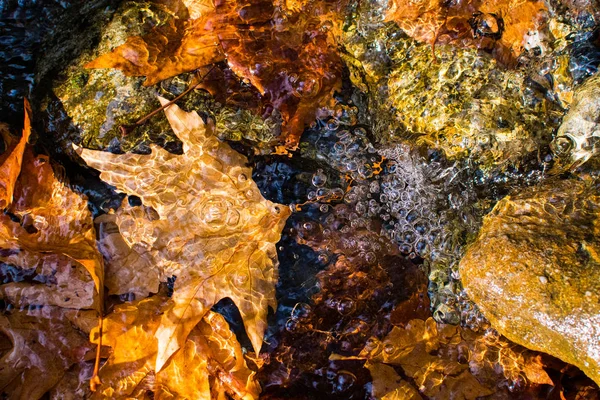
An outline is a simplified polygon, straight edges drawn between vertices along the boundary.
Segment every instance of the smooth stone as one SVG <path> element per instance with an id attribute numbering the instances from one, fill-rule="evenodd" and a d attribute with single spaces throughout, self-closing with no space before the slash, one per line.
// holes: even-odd
<path id="1" fill-rule="evenodd" d="M 528 188 L 515 196 L 508 196 L 499 202 L 485 220 L 478 237 L 468 249 L 460 264 L 460 272 L 463 284 L 470 298 L 476 303 L 495 329 L 511 340 L 530 349 L 547 353 L 578 367 L 597 383 L 600 382 L 600 195 L 595 185 L 576 180 L 550 181 L 542 186 Z"/>

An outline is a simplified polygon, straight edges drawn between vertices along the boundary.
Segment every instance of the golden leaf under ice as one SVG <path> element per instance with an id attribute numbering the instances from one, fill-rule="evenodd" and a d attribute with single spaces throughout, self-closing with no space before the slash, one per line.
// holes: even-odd
<path id="1" fill-rule="evenodd" d="M 174 104 L 165 108 L 165 113 L 174 131 L 183 143 L 184 155 L 172 154 L 157 146 L 152 145 L 152 154 L 119 154 L 81 149 L 81 156 L 91 166 L 101 171 L 101 178 L 127 194 L 137 196 L 142 200 L 143 206 L 131 207 L 126 200 L 117 212 L 117 223 L 123 237 L 131 249 L 148 260 L 147 274 L 154 274 L 163 281 L 172 276 L 176 277 L 172 305 L 165 311 L 156 333 L 158 341 L 158 354 L 156 358 L 156 370 L 160 370 L 172 354 L 185 344 L 188 335 L 213 305 L 227 297 L 233 300 L 241 314 L 246 330 L 256 352 L 260 351 L 265 330 L 268 307 L 276 307 L 275 284 L 277 280 L 277 263 L 275 243 L 279 240 L 286 219 L 290 212 L 288 208 L 265 200 L 252 179 L 251 169 L 246 166 L 246 158 L 215 138 L 213 127 L 205 124 L 196 112 L 186 113 Z M 168 101 L 161 98 L 163 105 Z M 150 292 L 156 288 L 146 288 Z"/>
<path id="2" fill-rule="evenodd" d="M 169 299 L 162 296 L 154 296 L 134 303 L 119 305 L 104 320 L 102 343 L 112 348 L 112 354 L 100 370 L 99 376 L 102 382 L 94 397 L 115 399 L 132 398 L 144 398 L 147 392 L 153 392 L 156 399 L 178 398 L 185 399 L 210 400 L 226 393 L 238 399 L 250 400 L 257 398 L 260 389 L 254 378 L 254 372 L 247 367 L 241 347 L 222 315 L 209 311 L 187 337 L 180 350 L 173 355 L 161 371 L 154 370 L 159 344 L 155 334 L 162 322 L 161 315 L 169 306 Z M 98 341 L 98 330 L 94 329 L 91 335 L 93 341 Z"/>

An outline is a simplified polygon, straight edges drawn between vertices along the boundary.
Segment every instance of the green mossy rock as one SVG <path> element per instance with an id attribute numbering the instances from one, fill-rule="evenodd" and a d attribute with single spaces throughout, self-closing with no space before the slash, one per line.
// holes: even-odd
<path id="1" fill-rule="evenodd" d="M 530 349 L 545 352 L 577 366 L 596 382 L 600 383 L 600 196 L 597 186 L 576 180 L 552 181 L 540 187 L 532 187 L 515 196 L 509 196 L 500 201 L 486 218 L 478 237 L 467 251 L 460 264 L 461 278 L 467 292 L 496 330 L 511 340 Z"/>

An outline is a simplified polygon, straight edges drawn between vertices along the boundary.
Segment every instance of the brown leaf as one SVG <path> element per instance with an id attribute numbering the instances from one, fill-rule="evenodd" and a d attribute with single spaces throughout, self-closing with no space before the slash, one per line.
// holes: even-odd
<path id="1" fill-rule="evenodd" d="M 173 104 L 164 110 L 174 131 L 183 142 L 184 155 L 174 155 L 154 145 L 152 155 L 118 154 L 82 149 L 80 154 L 88 164 L 102 171 L 101 178 L 123 191 L 141 197 L 144 206 L 130 207 L 126 201 L 117 212 L 117 223 L 126 242 L 142 255 L 150 257 L 156 269 L 146 273 L 159 275 L 162 280 L 176 275 L 172 306 L 164 312 L 161 324 L 157 329 L 158 351 L 156 370 L 160 370 L 172 354 L 184 344 L 189 333 L 215 303 L 226 297 L 231 298 L 239 308 L 247 332 L 256 352 L 260 352 L 268 307 L 275 307 L 275 285 L 277 278 L 277 264 L 275 244 L 278 241 L 290 209 L 265 200 L 251 178 L 252 170 L 244 166 L 248 160 L 214 137 L 213 126 L 206 126 L 196 112 L 186 113 Z"/>
<path id="2" fill-rule="evenodd" d="M 469 371 L 469 366 L 449 357 L 442 357 L 439 351 L 454 341 L 461 340 L 459 330 L 455 327 L 439 325 L 431 318 L 427 320 L 411 320 L 404 329 L 394 327 L 380 345 L 376 340 L 372 340 L 370 345 L 360 354 L 375 362 L 401 366 L 406 375 L 414 379 L 416 384 L 424 395 L 438 399 L 471 399 L 492 394 L 492 390 L 481 385 Z"/>
<path id="3" fill-rule="evenodd" d="M 13 139 L 10 134 L 6 126 L 0 127 L 0 135 L 7 145 L 7 148 L 4 153 L 0 154 L 0 210 L 2 210 L 12 203 L 15 183 L 20 172 L 23 155 L 27 142 L 31 133 L 31 125 L 30 120 L 31 108 L 27 99 L 24 99 L 25 116 L 24 121 L 24 127 L 22 135 L 18 142 L 12 143 Z"/>
<path id="4" fill-rule="evenodd" d="M 417 390 L 399 376 L 391 366 L 379 363 L 368 363 L 365 365 L 368 369 L 373 379 L 372 388 L 372 394 L 376 399 L 387 400 L 418 400 L 422 399 Z"/>
<path id="5" fill-rule="evenodd" d="M 161 296 L 154 296 L 134 303 L 117 306 L 104 322 L 102 343 L 113 347 L 113 353 L 100 371 L 99 375 L 102 383 L 94 397 L 116 399 L 133 397 L 140 398 L 151 390 L 157 399 L 164 398 L 211 399 L 211 392 L 223 391 L 240 399 L 256 399 L 260 390 L 254 379 L 254 373 L 247 367 L 243 357 L 242 350 L 224 318 L 218 314 L 209 311 L 192 331 L 181 348 L 172 356 L 161 371 L 154 370 L 159 344 L 155 334 L 162 322 L 161 315 L 169 306 L 169 299 Z M 98 342 L 98 331 L 94 330 L 91 335 L 94 341 Z"/>
<path id="6" fill-rule="evenodd" d="M 89 323 L 85 320 L 96 318 L 96 313 L 92 311 L 87 312 L 69 311 L 55 307 L 44 306 L 23 311 L 14 311 L 0 316 L 0 331 L 9 337 L 13 345 L 11 350 L 0 359 L 0 388 L 3 394 L 12 399 L 38 399 L 57 383 L 71 366 L 81 361 L 94 358 L 93 345 L 88 341 L 86 333 L 76 327 L 78 323 L 83 327 Z"/>
<path id="7" fill-rule="evenodd" d="M 77 309 L 85 309 L 98 308 L 95 286 L 93 279 L 83 266 L 66 256 L 59 254 L 49 254 L 27 251 L 9 255 L 4 257 L 0 257 L 0 261 L 12 266 L 19 266 L 22 274 L 29 277 L 26 282 L 10 282 L 0 285 L 0 298 L 19 309 L 34 305 L 46 305 Z"/>
<path id="8" fill-rule="evenodd" d="M 274 6 L 270 1 L 256 0 L 250 3 L 239 3 L 234 0 L 227 0 L 214 6 L 210 3 L 185 1 L 191 20 L 174 19 L 144 36 L 130 37 L 123 45 L 87 64 L 85 68 L 118 68 L 127 76 L 146 76 L 145 85 L 152 85 L 166 78 L 194 70 L 224 60 L 239 77 L 250 83 L 261 93 L 263 112 L 268 113 L 275 109 L 282 116 L 284 137 L 288 148 L 295 148 L 304 127 L 318 115 L 319 109 L 328 105 L 332 100 L 333 93 L 341 88 L 342 65 L 333 32 L 342 21 L 335 9 L 307 3 L 293 5 L 286 16 L 288 23 L 274 17 Z"/>
<path id="9" fill-rule="evenodd" d="M 121 70 L 128 76 L 147 76 L 144 85 L 151 86 L 167 78 L 186 72 L 192 71 L 206 65 L 226 60 L 218 41 L 218 37 L 212 32 L 210 21 L 205 18 L 194 20 L 185 21 L 179 20 L 169 20 L 167 24 L 156 28 L 145 37 L 137 36 L 128 38 L 125 44 L 118 47 L 111 53 L 104 54 L 85 66 L 87 68 L 113 68 Z"/>
<path id="10" fill-rule="evenodd" d="M 520 385 L 524 384 L 523 378 L 527 377 L 527 383 L 539 385 L 553 383 L 546 372 L 539 354 L 513 344 L 493 332 L 475 332 L 464 328 L 436 323 L 433 319 L 424 320 L 412 320 L 403 328 L 396 327 L 381 341 L 371 338 L 358 358 L 368 359 L 366 366 L 372 371 L 377 362 L 401 367 L 406 375 L 413 378 L 420 392 L 431 398 L 440 399 L 473 399 L 495 393 L 492 389 L 502 381 Z M 390 369 L 377 369 L 373 376 L 375 385 L 376 374 L 382 374 L 377 385 L 390 387 Z M 346 358 L 337 356 L 332 359 L 342 360 Z"/>
<path id="11" fill-rule="evenodd" d="M 554 386 L 554 383 L 545 370 L 541 361 L 541 356 L 539 355 L 532 356 L 525 362 L 524 371 L 527 378 L 530 382 L 537 384 L 545 384 Z"/>
<path id="12" fill-rule="evenodd" d="M 24 150 L 22 170 L 15 187 L 14 201 L 8 211 L 20 222 L 16 222 L 7 215 L 0 215 L 0 249 L 4 250 L 3 254 L 9 254 L 11 263 L 23 268 L 31 267 L 26 261 L 32 257 L 40 257 L 44 254 L 52 254 L 65 256 L 85 267 L 93 280 L 99 294 L 103 293 L 103 263 L 102 258 L 96 247 L 95 232 L 90 212 L 87 206 L 87 201 L 73 192 L 56 178 L 47 156 L 35 156 L 31 148 Z M 0 261 L 9 259 L 2 255 Z"/>

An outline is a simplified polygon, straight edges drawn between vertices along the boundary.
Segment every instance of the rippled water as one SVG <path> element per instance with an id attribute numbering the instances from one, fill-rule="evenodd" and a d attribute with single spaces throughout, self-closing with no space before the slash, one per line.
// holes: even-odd
<path id="1" fill-rule="evenodd" d="M 298 150 L 289 155 L 256 155 L 249 142 L 263 140 L 277 118 L 258 125 L 246 137 L 237 126 L 252 123 L 256 117 L 217 106 L 204 92 L 193 100 L 179 102 L 186 106 L 207 105 L 204 117 L 213 117 L 235 149 L 248 155 L 254 171 L 253 178 L 266 199 L 288 205 L 294 210 L 278 246 L 279 261 L 278 308 L 270 317 L 265 358 L 269 361 L 259 375 L 266 399 L 291 398 L 369 399 L 372 378 L 361 360 L 329 360 L 332 354 L 356 355 L 373 335 L 381 337 L 407 317 L 394 310 L 412 297 L 416 298 L 413 317 L 425 319 L 431 314 L 440 322 L 455 324 L 482 331 L 490 326 L 464 293 L 458 273 L 458 263 L 469 240 L 475 236 L 486 213 L 510 190 L 540 183 L 553 162 L 547 139 L 539 152 L 524 158 L 524 162 L 499 169 L 487 168 L 469 158 L 449 158 L 440 147 L 413 144 L 410 139 L 393 136 L 387 141 L 384 135 L 394 113 L 414 114 L 402 121 L 404 132 L 410 132 L 411 125 L 436 123 L 417 107 L 402 109 L 399 105 L 410 96 L 418 95 L 400 88 L 402 71 L 397 71 L 396 80 L 377 88 L 393 104 L 376 105 L 351 83 L 350 70 L 345 70 L 343 88 L 328 116 L 317 120 L 304 131 Z M 33 97 L 38 106 L 52 96 L 50 86 L 62 64 L 85 49 L 70 45 L 55 57 L 45 54 L 65 37 L 64 24 L 77 19 L 80 23 L 67 31 L 74 35 L 86 30 L 85 18 L 109 18 L 118 2 L 104 1 L 0 1 L 0 114 L 17 131 L 22 119 L 22 97 Z M 53 97 L 36 126 L 64 136 L 41 135 L 37 145 L 65 167 L 72 186 L 87 194 L 96 216 L 117 205 L 123 197 L 99 180 L 97 174 L 76 164 L 63 153 L 67 135 L 75 135 L 68 112 Z M 595 73 L 600 62 L 599 32 L 590 26 L 568 37 L 569 70 L 576 84 Z M 409 54 L 417 60 L 432 58 L 428 48 L 416 46 L 394 28 L 388 28 L 389 38 L 380 37 L 364 53 L 373 70 L 388 68 L 392 58 Z M 530 87 L 519 87 L 519 100 L 528 105 L 550 98 L 548 109 L 558 114 L 562 105 L 539 78 L 537 73 L 528 74 Z M 472 92 L 470 87 L 458 87 L 464 81 L 455 77 L 425 84 L 441 86 L 429 101 L 443 101 Z M 242 345 L 251 349 L 239 313 L 231 301 L 223 300 L 213 309 L 226 316 Z M 29 281 L 35 275 L 31 270 L 20 271 L 2 263 L 0 273 L 3 282 Z M 477 90 L 478 101 L 488 95 L 490 103 L 501 103 L 492 84 Z M 171 79 L 160 88 L 164 93 L 178 95 L 186 85 Z M 181 152 L 180 146 L 168 137 L 147 136 L 174 152 Z M 117 151 L 123 144 L 143 153 L 146 143 L 132 145 L 115 139 L 106 147 Z M 416 62 L 405 69 L 416 82 L 427 74 L 417 71 L 425 66 Z M 365 41 L 384 25 L 362 26 Z M 555 398 L 548 387 L 536 393 L 537 398 Z M 88 44 L 98 42 L 98 31 L 85 33 Z M 559 119 L 548 118 L 548 136 Z M 455 54 L 440 50 L 442 63 Z M 532 398 L 516 389 L 512 398 Z M 460 143 L 461 150 L 473 148 L 473 143 Z M 361 18 L 381 11 L 375 10 L 359 14 Z M 507 129 L 499 118 L 498 129 Z M 501 394 L 512 396 L 506 387 Z M 488 74 L 495 75 L 495 63 Z"/>

